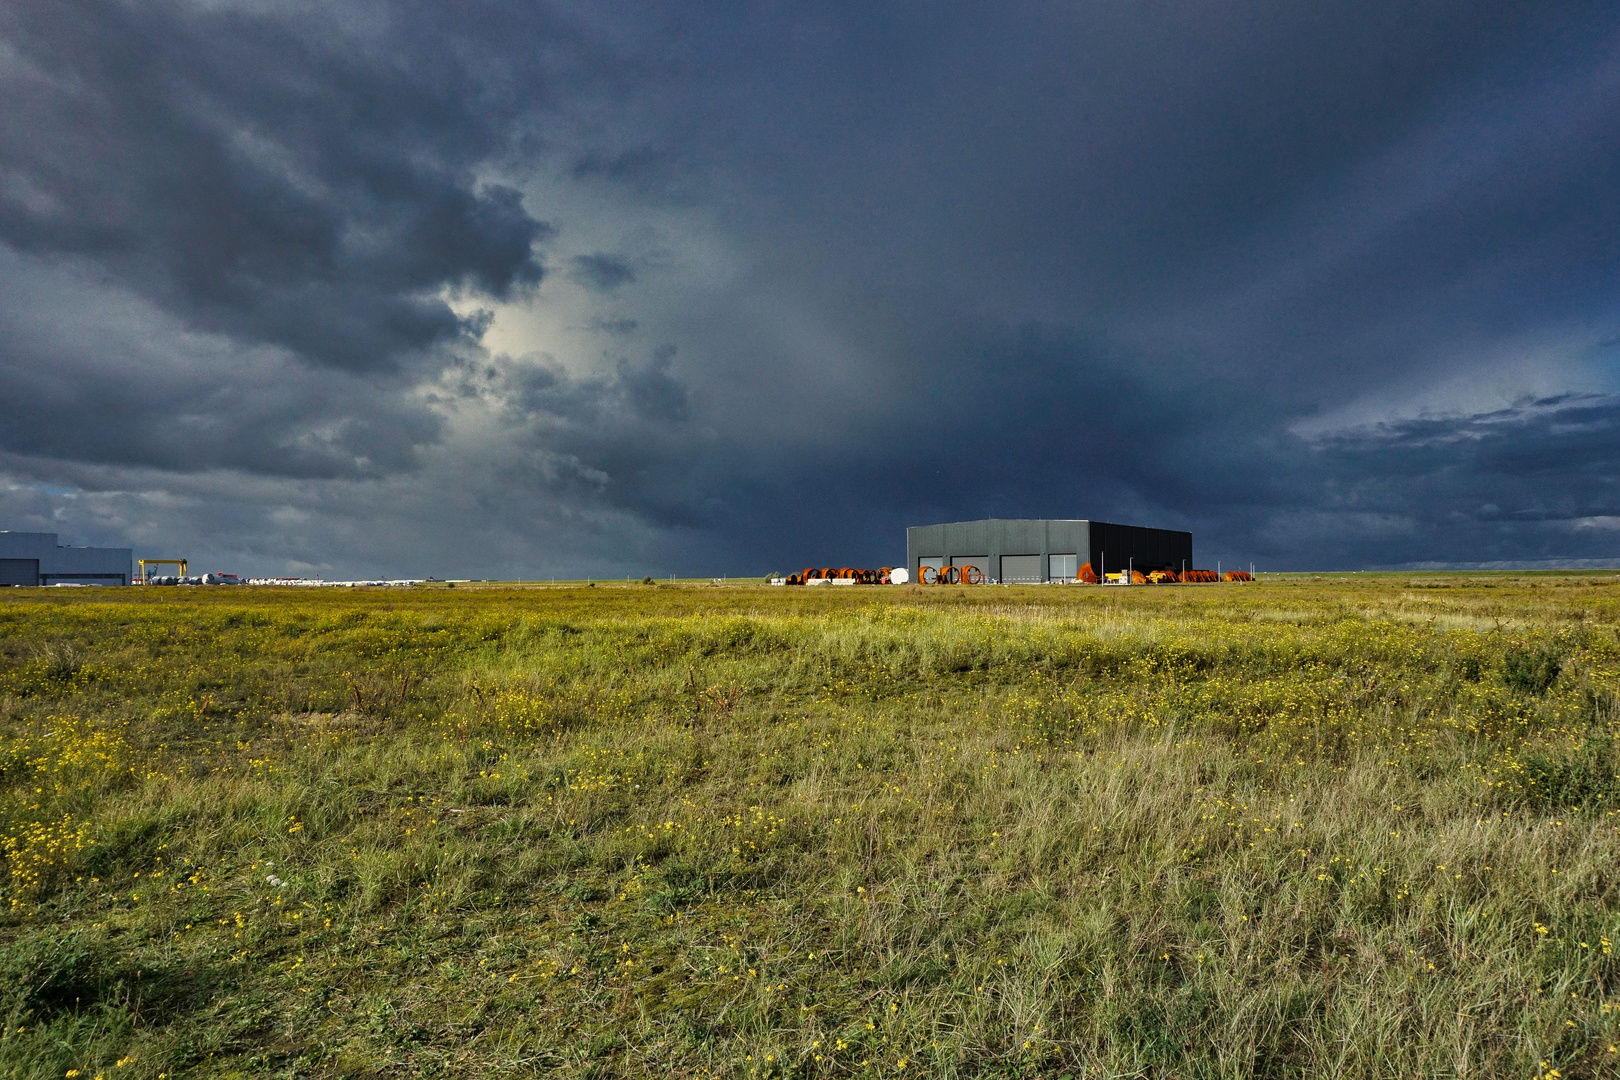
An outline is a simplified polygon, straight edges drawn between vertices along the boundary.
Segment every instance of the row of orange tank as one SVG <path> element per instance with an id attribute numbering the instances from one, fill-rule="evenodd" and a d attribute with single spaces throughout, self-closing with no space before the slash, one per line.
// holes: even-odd
<path id="1" fill-rule="evenodd" d="M 808 568 L 797 574 L 789 575 L 785 584 L 792 585 L 805 584 L 812 580 L 851 580 L 858 584 L 890 584 L 891 567 L 882 567 L 876 570 L 851 568 Z"/>
<path id="2" fill-rule="evenodd" d="M 1250 573 L 1242 571 L 1230 571 L 1223 573 L 1206 570 L 1189 570 L 1179 573 L 1172 571 L 1156 571 L 1145 574 L 1131 570 L 1132 584 L 1190 583 L 1249 582 L 1255 580 Z M 1088 580 L 1084 575 L 1091 569 L 1088 563 L 1081 571 L 1081 580 Z M 1095 574 L 1088 579 L 1095 582 Z"/>

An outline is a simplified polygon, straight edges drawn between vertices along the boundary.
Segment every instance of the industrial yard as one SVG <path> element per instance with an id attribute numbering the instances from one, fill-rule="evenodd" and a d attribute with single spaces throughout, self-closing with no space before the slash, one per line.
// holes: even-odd
<path id="1" fill-rule="evenodd" d="M 323 1076 L 1295 1076 L 1612 1076 L 1620 1056 L 1619 790 L 1613 736 L 1620 717 L 1620 574 L 1274 576 L 1243 588 L 799 588 L 628 583 L 524 588 L 6 590 L 0 600 L 0 1077 Z"/>
<path id="2" fill-rule="evenodd" d="M 1224 573 L 1195 567 L 1191 533 L 1081 519 L 985 519 L 907 528 L 905 566 L 880 568 L 814 567 L 766 579 L 776 586 L 850 585 L 1111 584 L 1180 584 L 1252 581 L 1253 573 L 1235 569 Z M 57 534 L 0 531 L 0 586 L 62 586 L 111 585 L 170 586 L 401 587 L 436 583 L 436 578 L 369 578 L 341 580 L 296 576 L 250 576 L 219 570 L 191 574 L 189 558 L 134 557 L 133 549 L 77 547 L 59 544 Z M 442 584 L 471 583 L 462 578 Z M 1115 570 L 1108 571 L 1110 550 Z"/>

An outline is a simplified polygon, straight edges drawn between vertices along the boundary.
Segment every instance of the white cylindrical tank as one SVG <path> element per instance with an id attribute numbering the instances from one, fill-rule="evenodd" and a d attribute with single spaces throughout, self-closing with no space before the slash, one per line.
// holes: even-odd
<path id="1" fill-rule="evenodd" d="M 909 571 L 905 568 L 895 568 L 890 571 L 889 577 L 891 584 L 904 584 L 909 582 Z"/>

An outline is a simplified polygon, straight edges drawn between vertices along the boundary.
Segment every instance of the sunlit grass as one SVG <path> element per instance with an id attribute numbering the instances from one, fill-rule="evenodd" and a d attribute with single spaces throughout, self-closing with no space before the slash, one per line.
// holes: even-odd
<path id="1" fill-rule="evenodd" d="M 1152 589 L 798 589 L 623 586 L 342 593 L 215 589 L 0 595 L 0 1076 L 363 1075 L 1009 1076 L 1620 1075 L 1620 963 L 1617 578 L 1468 575 Z"/>

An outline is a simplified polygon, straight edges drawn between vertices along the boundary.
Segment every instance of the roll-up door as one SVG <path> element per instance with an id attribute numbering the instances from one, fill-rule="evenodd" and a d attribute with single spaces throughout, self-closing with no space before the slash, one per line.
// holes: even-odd
<path id="1" fill-rule="evenodd" d="M 1029 555 L 1001 555 L 1001 572 L 1000 581 L 1004 583 L 1039 583 L 1044 581 L 1042 558 L 1038 553 Z"/>
<path id="2" fill-rule="evenodd" d="M 1048 579 L 1056 581 L 1073 581 L 1078 573 L 1077 560 L 1077 554 L 1053 554 L 1048 557 Z"/>
<path id="3" fill-rule="evenodd" d="M 961 569 L 970 566 L 976 567 L 983 578 L 987 580 L 993 576 L 988 555 L 978 556 L 960 556 L 952 557 L 951 566 Z"/>

